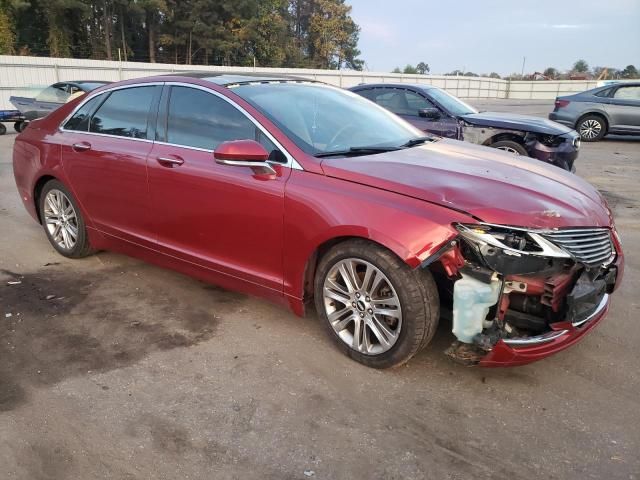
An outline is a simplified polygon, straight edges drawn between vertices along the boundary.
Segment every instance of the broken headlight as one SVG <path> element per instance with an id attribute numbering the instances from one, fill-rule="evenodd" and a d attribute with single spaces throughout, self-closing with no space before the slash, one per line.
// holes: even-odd
<path id="1" fill-rule="evenodd" d="M 560 136 L 550 135 L 546 135 L 542 134 L 536 136 L 539 142 L 546 146 L 552 147 L 556 147 L 563 143 L 566 140 Z"/>
<path id="2" fill-rule="evenodd" d="M 539 272 L 548 268 L 552 265 L 554 259 L 566 259 L 571 258 L 570 254 L 549 241 L 534 231 L 521 228 L 487 224 L 456 224 L 455 226 L 461 236 L 485 264 L 494 271 L 504 274 L 519 274 Z"/>
<path id="3" fill-rule="evenodd" d="M 480 246 L 489 246 L 501 249 L 508 255 L 516 256 L 529 255 L 562 258 L 570 258 L 570 254 L 561 249 L 534 231 L 520 228 L 486 224 L 473 224 L 469 225 L 461 224 L 455 225 L 463 238 L 470 242 Z"/>

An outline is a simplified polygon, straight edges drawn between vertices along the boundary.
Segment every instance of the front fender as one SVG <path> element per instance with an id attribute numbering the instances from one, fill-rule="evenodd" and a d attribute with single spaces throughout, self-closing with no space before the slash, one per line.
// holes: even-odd
<path id="1" fill-rule="evenodd" d="M 451 209 L 394 193 L 355 183 L 302 171 L 293 171 L 285 190 L 284 249 L 283 261 L 284 273 L 284 294 L 301 300 L 304 295 L 304 283 L 307 266 L 321 246 L 332 240 L 348 237 L 366 238 L 387 248 L 414 269 L 458 233 L 451 225 L 455 222 L 474 222 L 471 217 Z"/>

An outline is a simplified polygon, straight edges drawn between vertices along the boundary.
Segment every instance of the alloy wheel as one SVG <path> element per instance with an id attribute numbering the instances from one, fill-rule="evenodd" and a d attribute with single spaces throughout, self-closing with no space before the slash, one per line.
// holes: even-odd
<path id="1" fill-rule="evenodd" d="M 581 123 L 579 132 L 582 138 L 589 140 L 596 138 L 600 133 L 602 129 L 601 123 L 594 119 L 588 119 Z"/>
<path id="2" fill-rule="evenodd" d="M 61 191 L 56 189 L 52 189 L 47 193 L 44 203 L 44 216 L 47 230 L 55 243 L 61 248 L 67 250 L 73 249 L 77 241 L 79 228 L 78 225 L 78 219 L 74 208 L 68 197 Z"/>
<path id="3" fill-rule="evenodd" d="M 520 153 L 515 149 L 511 147 L 505 146 L 498 146 L 497 149 L 511 153 L 516 155 L 520 155 Z"/>
<path id="4" fill-rule="evenodd" d="M 398 339 L 402 325 L 402 311 L 399 297 L 387 276 L 373 264 L 357 258 L 349 258 L 337 262 L 329 271 L 324 281 L 323 290 L 324 307 L 329 322 L 338 337 L 352 349 L 367 355 L 378 355 L 391 349 Z"/>

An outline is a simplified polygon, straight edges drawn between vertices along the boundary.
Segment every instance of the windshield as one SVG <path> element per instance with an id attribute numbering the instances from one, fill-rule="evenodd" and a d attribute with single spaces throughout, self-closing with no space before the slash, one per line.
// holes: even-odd
<path id="1" fill-rule="evenodd" d="M 470 114 L 479 113 L 476 109 L 467 104 L 461 100 L 445 91 L 438 88 L 430 88 L 427 92 L 430 97 L 438 103 L 451 114 L 455 116 L 460 116 Z"/>
<path id="2" fill-rule="evenodd" d="M 307 153 L 320 156 L 332 152 L 341 152 L 369 147 L 374 148 L 361 154 L 374 153 L 374 149 L 395 148 L 402 147 L 413 140 L 423 137 L 422 133 L 400 118 L 360 96 L 337 88 L 319 84 L 295 83 L 279 83 L 244 85 L 233 87 L 233 91 L 250 103 L 272 121 L 300 148 Z"/>

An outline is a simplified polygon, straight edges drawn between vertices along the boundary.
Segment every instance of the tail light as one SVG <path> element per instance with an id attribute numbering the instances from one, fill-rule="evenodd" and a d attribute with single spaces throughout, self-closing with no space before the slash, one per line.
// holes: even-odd
<path id="1" fill-rule="evenodd" d="M 566 100 L 555 99 L 555 108 L 562 108 L 567 106 L 568 104 L 569 106 L 570 101 Z"/>

